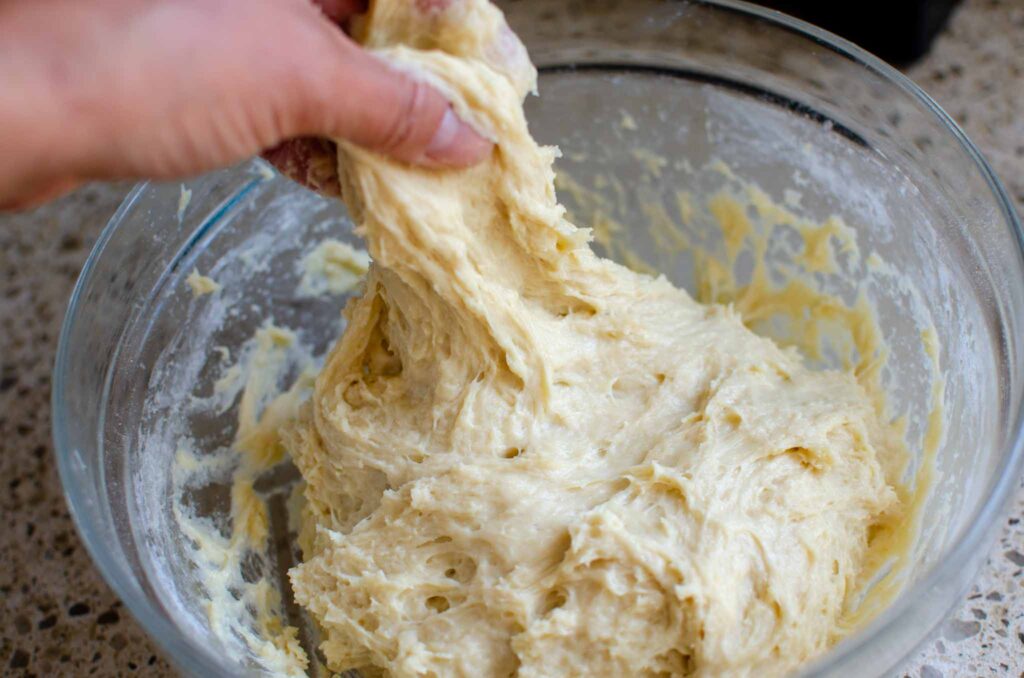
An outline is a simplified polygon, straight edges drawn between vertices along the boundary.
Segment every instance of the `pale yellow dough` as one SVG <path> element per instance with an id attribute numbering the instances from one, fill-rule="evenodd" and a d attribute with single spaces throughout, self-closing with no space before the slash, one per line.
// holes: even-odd
<path id="1" fill-rule="evenodd" d="M 200 274 L 196 268 L 186 278 L 186 282 L 192 290 L 193 297 L 197 298 L 204 295 L 216 293 L 221 289 L 221 285 L 211 278 Z"/>
<path id="2" fill-rule="evenodd" d="M 369 257 L 365 251 L 355 249 L 349 244 L 333 239 L 327 239 L 322 242 L 302 260 L 302 276 L 298 292 L 302 296 L 316 296 L 324 293 L 343 294 L 352 291 L 361 284 L 369 266 Z"/>
<path id="3" fill-rule="evenodd" d="M 373 258 L 364 294 L 346 308 L 348 327 L 318 377 L 311 402 L 283 438 L 305 480 L 304 563 L 290 572 L 296 598 L 323 626 L 323 652 L 332 670 L 362 667 L 369 675 L 418 676 L 762 676 L 783 674 L 834 643 L 843 609 L 860 579 L 870 531 L 898 502 L 882 466 L 895 452 L 867 394 L 849 373 L 810 371 L 796 354 L 748 331 L 730 307 L 700 304 L 662 278 L 647 277 L 592 254 L 588 232 L 567 222 L 553 190 L 555 149 L 539 147 L 528 134 L 521 103 L 534 81 L 533 71 L 502 72 L 493 68 L 502 15 L 484 0 L 463 0 L 431 21 L 417 20 L 407 0 L 377 1 L 356 35 L 382 56 L 445 87 L 459 111 L 498 141 L 492 159 L 465 172 L 415 169 L 342 143 L 342 191 Z"/>

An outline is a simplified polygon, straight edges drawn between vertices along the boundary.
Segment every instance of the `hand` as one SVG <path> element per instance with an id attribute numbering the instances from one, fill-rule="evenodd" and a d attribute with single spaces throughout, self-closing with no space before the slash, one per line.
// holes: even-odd
<path id="1" fill-rule="evenodd" d="M 0 158 L 0 207 L 24 207 L 49 199 L 87 180 L 144 177 L 166 179 L 198 173 L 237 162 L 274 146 L 268 157 L 300 179 L 317 179 L 313 160 L 331 149 L 325 138 L 343 138 L 409 162 L 434 166 L 463 166 L 487 155 L 492 145 L 455 116 L 448 102 L 437 91 L 387 66 L 349 40 L 340 26 L 364 8 L 365 0 L 201 0 L 0 0 Z M 317 136 L 281 146 L 282 140 Z M 324 181 L 329 184 L 334 168 L 328 167 Z"/>
<path id="2" fill-rule="evenodd" d="M 465 21 L 473 21 L 466 13 L 472 11 L 473 4 L 459 0 L 377 0 L 378 6 L 385 5 L 384 14 L 403 28 L 397 34 L 392 31 L 385 32 L 384 46 L 396 41 L 432 48 L 434 40 L 442 38 L 447 32 L 460 29 Z M 285 174 L 320 193 L 334 196 L 340 192 L 336 143 L 321 136 L 288 140 L 262 155 Z M 506 77 L 524 94 L 535 86 L 536 72 L 525 48 L 506 23 L 501 21 L 493 33 L 484 30 L 476 34 L 477 43 L 461 43 L 456 55 L 483 59 L 492 68 Z M 332 20 L 344 27 L 367 8 L 367 0 L 314 0 Z M 449 108 L 435 138 L 447 139 L 455 134 L 459 121 Z M 363 16 L 362 31 L 367 30 L 367 17 Z"/>

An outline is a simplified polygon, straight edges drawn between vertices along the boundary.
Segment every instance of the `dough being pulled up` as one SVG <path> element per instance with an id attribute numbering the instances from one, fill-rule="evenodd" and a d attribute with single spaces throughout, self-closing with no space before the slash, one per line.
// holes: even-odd
<path id="1" fill-rule="evenodd" d="M 494 136 L 498 146 L 484 164 L 464 171 L 416 169 L 342 143 L 340 158 L 343 194 L 373 258 L 364 293 L 346 308 L 348 326 L 318 377 L 312 402 L 284 439 L 305 480 L 304 563 L 290 572 L 296 597 L 324 628 L 323 651 L 331 668 L 399 676 L 534 676 L 777 675 L 822 651 L 839 636 L 838 623 L 860 574 L 871 527 L 898 501 L 879 460 L 894 451 L 865 391 L 847 373 L 810 371 L 795 353 L 751 333 L 729 307 L 700 305 L 664 279 L 643 276 L 593 254 L 588 231 L 567 222 L 552 185 L 556 149 L 537 146 L 527 130 L 521 102 L 536 78 L 532 68 L 498 70 L 495 45 L 509 44 L 500 12 L 484 0 L 461 0 L 427 20 L 413 18 L 408 0 L 377 0 L 356 35 L 386 58 L 446 88 L 461 115 Z"/>

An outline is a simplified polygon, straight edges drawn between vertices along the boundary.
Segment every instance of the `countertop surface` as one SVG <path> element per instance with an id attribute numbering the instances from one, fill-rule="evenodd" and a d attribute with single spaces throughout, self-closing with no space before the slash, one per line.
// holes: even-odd
<path id="1" fill-rule="evenodd" d="M 129 184 L 95 184 L 32 212 L 0 217 L 0 476 L 4 487 L 0 492 L 0 673 L 7 675 L 174 675 L 174 669 L 99 576 L 77 536 L 62 495 L 50 434 L 50 376 L 60 326 L 72 287 L 91 246 L 128 189 Z M 1024 215 L 1024 1 L 968 0 L 958 10 L 928 56 L 906 71 L 959 122 L 986 156 Z M 1024 486 L 1017 493 L 984 566 L 961 603 L 927 643 L 894 675 L 926 678 L 1024 674 Z"/>

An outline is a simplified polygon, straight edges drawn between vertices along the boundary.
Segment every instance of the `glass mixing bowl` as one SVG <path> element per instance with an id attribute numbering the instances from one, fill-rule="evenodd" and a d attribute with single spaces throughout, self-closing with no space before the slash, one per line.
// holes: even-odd
<path id="1" fill-rule="evenodd" d="M 809 676 L 882 675 L 935 629 L 974 575 L 1020 472 L 1024 291 L 1020 224 L 1001 186 L 979 153 L 941 109 L 902 75 L 847 42 L 781 14 L 734 2 L 565 2 L 522 0 L 504 8 L 540 68 L 540 93 L 526 104 L 532 129 L 541 141 L 562 145 L 560 172 L 606 199 L 632 251 L 680 284 L 694 287 L 694 257 L 674 252 L 646 224 L 654 203 L 670 212 L 680 188 L 700 199 L 727 173 L 756 183 L 773 199 L 818 222 L 837 215 L 853 228 L 855 243 L 835 273 L 818 279 L 848 300 L 859 290 L 875 305 L 890 353 L 884 381 L 894 413 L 905 415 L 908 440 L 919 468 L 931 396 L 943 397 L 944 431 L 934 460 L 935 480 L 902 592 L 886 610 L 805 670 Z M 64 488 L 82 537 L 104 577 L 179 668 L 203 676 L 262 674 L 261 661 L 241 643 L 211 635 L 188 544 L 173 518 L 174 454 L 183 439 L 205 453 L 224 448 L 234 437 L 236 401 L 215 412 L 194 407 L 223 372 L 221 345 L 233 356 L 267 319 L 296 330 L 301 344 L 321 356 L 339 334 L 345 295 L 304 296 L 296 262 L 326 235 L 358 244 L 341 204 L 305 192 L 256 161 L 185 183 L 138 185 L 111 220 L 82 271 L 63 328 L 53 381 L 54 434 Z M 275 546 L 267 569 L 280 579 L 294 555 L 287 525 L 280 525 L 284 492 L 296 477 L 284 466 L 262 488 L 270 499 Z M 186 498 L 202 513 L 223 522 L 228 504 L 225 486 L 215 482 Z M 920 335 L 932 323 L 937 336 L 944 392 L 928 377 Z M 698 198 L 683 226 L 692 237 L 715 238 L 715 227 Z M 225 286 L 218 294 L 194 299 L 184 279 L 196 268 Z M 874 252 L 898 275 L 882 281 L 863 260 Z M 596 215 L 571 190 L 562 192 L 581 222 Z M 284 586 L 284 615 L 301 623 Z M 296 375 L 281 369 L 282 386 Z"/>

